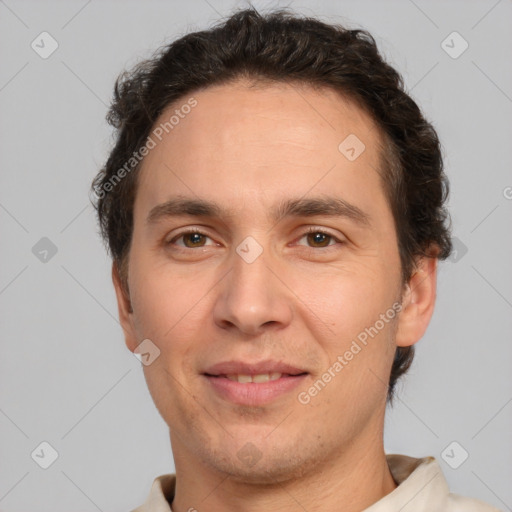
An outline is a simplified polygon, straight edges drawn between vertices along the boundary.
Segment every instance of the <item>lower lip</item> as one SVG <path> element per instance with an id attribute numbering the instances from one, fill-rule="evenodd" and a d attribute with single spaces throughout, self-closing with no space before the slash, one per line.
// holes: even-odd
<path id="1" fill-rule="evenodd" d="M 225 399 L 239 405 L 250 405 L 255 406 L 269 403 L 280 396 L 290 392 L 301 384 L 308 375 L 304 374 L 295 376 L 283 376 L 278 379 L 272 381 L 257 383 L 240 383 L 237 381 L 232 381 L 225 377 L 219 377 L 204 375 L 216 393 Z"/>

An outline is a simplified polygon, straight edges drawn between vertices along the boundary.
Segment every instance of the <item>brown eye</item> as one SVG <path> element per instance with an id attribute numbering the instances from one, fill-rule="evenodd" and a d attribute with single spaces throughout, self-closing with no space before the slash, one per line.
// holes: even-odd
<path id="1" fill-rule="evenodd" d="M 191 248 L 198 247 L 202 246 L 204 242 L 206 237 L 200 233 L 189 233 L 182 235 L 182 236 L 185 246 Z"/>
<path id="2" fill-rule="evenodd" d="M 184 232 L 175 237 L 167 243 L 170 245 L 175 245 L 178 247 L 186 249 L 202 248 L 213 244 L 207 244 L 205 242 L 211 238 L 201 232 L 193 231 Z"/>
<path id="3" fill-rule="evenodd" d="M 312 247 L 327 247 L 333 238 L 332 236 L 322 232 L 311 232 L 306 235 L 308 240 Z"/>

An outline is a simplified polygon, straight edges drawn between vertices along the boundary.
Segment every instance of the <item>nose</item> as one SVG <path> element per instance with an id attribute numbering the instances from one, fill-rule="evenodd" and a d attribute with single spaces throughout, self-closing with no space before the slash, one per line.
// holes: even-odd
<path id="1" fill-rule="evenodd" d="M 255 335 L 269 329 L 280 329 L 286 327 L 292 320 L 292 294 L 278 276 L 277 264 L 270 261 L 265 252 L 251 262 L 247 261 L 236 252 L 233 256 L 233 262 L 232 269 L 219 284 L 219 292 L 214 307 L 214 321 L 219 327 L 226 329 L 237 330 L 245 334 Z"/>

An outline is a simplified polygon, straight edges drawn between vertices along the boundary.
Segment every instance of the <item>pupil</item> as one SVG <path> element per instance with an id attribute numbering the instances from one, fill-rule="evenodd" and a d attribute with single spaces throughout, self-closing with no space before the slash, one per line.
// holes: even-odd
<path id="1" fill-rule="evenodd" d="M 202 235 L 198 233 L 192 233 L 188 235 L 189 237 L 189 239 L 193 245 L 194 245 L 201 242 L 201 239 Z"/>
<path id="2" fill-rule="evenodd" d="M 329 236 L 322 233 L 315 233 L 311 235 L 313 239 L 313 243 L 318 244 L 324 244 L 328 237 Z"/>

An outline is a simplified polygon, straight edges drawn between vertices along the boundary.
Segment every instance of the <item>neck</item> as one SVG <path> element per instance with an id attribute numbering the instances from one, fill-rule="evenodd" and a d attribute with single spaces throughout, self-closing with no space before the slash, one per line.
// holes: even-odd
<path id="1" fill-rule="evenodd" d="M 271 484 L 259 485 L 236 480 L 228 474 L 216 472 L 195 459 L 193 455 L 182 450 L 184 447 L 171 435 L 176 471 L 176 484 L 175 495 L 172 505 L 173 512 L 190 512 L 207 510 L 211 512 L 254 512 L 262 510 L 271 510 L 277 512 L 295 512 L 301 509 L 310 512 L 358 512 L 378 501 L 397 487 L 388 467 L 382 441 L 382 431 L 379 436 L 368 439 L 359 438 L 351 446 L 343 447 L 343 453 L 335 455 L 319 467 L 312 468 L 298 478 L 294 476 L 288 480 Z"/>

